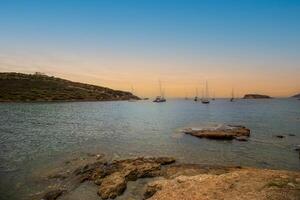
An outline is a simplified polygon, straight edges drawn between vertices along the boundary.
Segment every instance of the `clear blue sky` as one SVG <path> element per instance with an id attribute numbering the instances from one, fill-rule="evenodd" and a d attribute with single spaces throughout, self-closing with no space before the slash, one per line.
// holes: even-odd
<path id="1" fill-rule="evenodd" d="M 0 71 L 20 71 L 29 72 L 37 70 L 79 80 L 116 87 L 120 87 L 125 84 L 129 85 L 132 77 L 127 74 L 137 71 L 142 77 L 149 73 L 156 78 L 162 78 L 170 82 L 170 92 L 173 85 L 180 84 L 175 80 L 184 70 L 199 73 L 199 77 L 207 79 L 220 79 L 228 82 L 227 86 L 234 84 L 227 81 L 233 77 L 226 77 L 226 72 L 247 78 L 247 73 L 257 73 L 269 76 L 274 72 L 274 80 L 269 77 L 259 77 L 268 81 L 276 83 L 275 88 L 281 88 L 274 95 L 285 95 L 284 91 L 289 87 L 291 93 L 300 89 L 295 74 L 299 80 L 300 36 L 300 1 L 292 0 L 223 0 L 184 0 L 180 1 L 172 0 L 114 0 L 100 1 L 92 0 L 88 1 L 80 0 L 0 0 Z M 273 86 L 260 84 L 257 91 L 271 91 Z M 278 81 L 284 78 L 296 81 L 288 84 L 279 85 Z M 252 91 L 256 86 L 250 87 L 245 83 L 243 87 L 248 87 L 245 91 Z M 166 71 L 174 68 L 170 76 Z M 279 75 L 284 68 L 286 74 Z M 192 87 L 190 82 L 186 81 L 188 86 Z M 215 88 L 219 87 L 216 80 Z M 150 85 L 150 80 L 144 86 Z"/>

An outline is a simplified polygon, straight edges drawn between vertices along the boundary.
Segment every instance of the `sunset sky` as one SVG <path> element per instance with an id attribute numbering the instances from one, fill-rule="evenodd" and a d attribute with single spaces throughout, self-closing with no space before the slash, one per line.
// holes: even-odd
<path id="1" fill-rule="evenodd" d="M 237 96 L 241 96 L 247 93 L 259 93 L 275 96 L 289 96 L 300 92 L 300 0 L 282 0 L 223 0 L 184 0 L 180 1 L 172 0 L 92 0 L 88 1 L 70 0 L 0 0 L 0 72 L 12 71 L 29 73 L 40 72 L 76 81 L 94 84 L 124 90 L 130 91 L 132 85 L 137 96 L 152 97 L 158 95 L 158 80 L 161 80 L 167 97 L 173 97 L 194 96 L 196 88 L 201 92 L 205 81 L 208 81 L 210 93 L 218 97 L 229 97 L 233 87 Z"/>

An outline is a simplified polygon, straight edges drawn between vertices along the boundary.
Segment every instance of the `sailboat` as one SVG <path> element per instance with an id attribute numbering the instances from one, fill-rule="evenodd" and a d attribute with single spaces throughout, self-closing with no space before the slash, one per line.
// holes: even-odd
<path id="1" fill-rule="evenodd" d="M 189 99 L 187 93 L 186 89 L 185 92 L 185 98 L 183 99 L 188 100 Z"/>
<path id="2" fill-rule="evenodd" d="M 234 100 L 234 90 L 232 89 L 231 97 L 230 101 L 233 102 Z"/>
<path id="3" fill-rule="evenodd" d="M 198 101 L 198 88 L 196 88 L 196 95 L 194 99 L 194 101 Z"/>
<path id="4" fill-rule="evenodd" d="M 206 80 L 206 86 L 205 95 L 201 100 L 202 103 L 205 104 L 209 104 L 210 102 L 208 98 L 209 94 L 208 96 L 208 85 Z"/>
<path id="5" fill-rule="evenodd" d="M 157 96 L 153 102 L 159 103 L 164 102 L 166 102 L 166 99 L 164 97 L 164 91 L 162 90 L 161 81 L 159 81 L 159 84 L 160 96 Z"/>
<path id="6" fill-rule="evenodd" d="M 214 102 L 215 98 L 215 92 L 213 92 L 213 97 L 212 99 Z"/>

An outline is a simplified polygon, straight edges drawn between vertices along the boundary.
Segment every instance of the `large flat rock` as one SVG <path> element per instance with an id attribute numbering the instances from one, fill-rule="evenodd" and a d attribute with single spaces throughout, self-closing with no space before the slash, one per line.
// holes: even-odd
<path id="1" fill-rule="evenodd" d="M 185 128 L 184 133 L 201 138 L 215 139 L 226 140 L 238 139 L 240 138 L 249 137 L 250 135 L 250 129 L 247 128 L 243 126 L 229 125 L 228 125 L 221 127 L 217 128 L 203 129 L 190 129 L 192 128 L 186 129 Z"/>

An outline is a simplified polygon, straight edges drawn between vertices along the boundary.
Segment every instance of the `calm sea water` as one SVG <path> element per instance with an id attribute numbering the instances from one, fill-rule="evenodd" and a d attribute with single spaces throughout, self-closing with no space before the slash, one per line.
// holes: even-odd
<path id="1" fill-rule="evenodd" d="M 139 155 L 154 155 L 175 156 L 180 162 L 228 165 L 242 165 L 277 169 L 300 170 L 300 161 L 298 153 L 294 149 L 295 145 L 300 145 L 300 101 L 295 99 L 274 99 L 270 100 L 239 100 L 233 103 L 226 100 L 217 100 L 208 105 L 182 100 L 170 100 L 165 103 L 157 104 L 150 101 L 126 102 L 87 102 L 65 103 L 0 103 L 0 199 L 22 199 L 26 194 L 38 191 L 32 176 L 37 169 L 50 165 L 58 160 L 66 159 L 70 154 L 86 152 L 100 152 L 115 158 Z M 201 127 L 212 126 L 218 124 L 233 124 L 244 125 L 251 129 L 251 138 L 249 142 L 227 141 L 217 141 L 197 138 L 182 134 L 180 130 L 186 127 Z M 281 140 L 274 136 L 279 134 L 287 136 Z M 295 134 L 295 136 L 288 136 L 288 134 Z"/>

